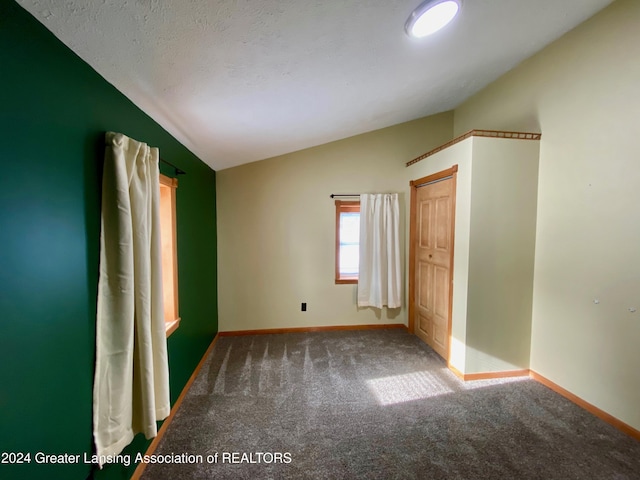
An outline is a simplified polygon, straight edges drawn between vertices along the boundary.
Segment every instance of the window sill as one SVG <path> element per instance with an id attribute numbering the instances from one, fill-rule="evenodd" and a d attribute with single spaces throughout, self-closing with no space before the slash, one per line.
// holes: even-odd
<path id="1" fill-rule="evenodd" d="M 357 284 L 358 282 L 358 278 L 356 277 L 341 277 L 343 278 L 339 278 L 335 279 L 335 284 Z"/>
<path id="2" fill-rule="evenodd" d="M 166 322 L 166 337 L 168 338 L 179 326 L 181 319 L 182 318 L 177 318 L 177 319 L 171 322 Z"/>

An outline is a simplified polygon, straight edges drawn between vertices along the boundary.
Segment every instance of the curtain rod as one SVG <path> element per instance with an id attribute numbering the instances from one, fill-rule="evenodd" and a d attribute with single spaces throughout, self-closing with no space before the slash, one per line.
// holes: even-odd
<path id="1" fill-rule="evenodd" d="M 360 194 L 332 194 L 331 193 L 330 198 L 341 197 L 360 197 Z"/>
<path id="2" fill-rule="evenodd" d="M 161 162 L 173 168 L 174 168 L 176 176 L 177 175 L 181 175 L 186 174 L 186 172 L 169 162 L 161 158 L 160 157 L 160 162 Z"/>

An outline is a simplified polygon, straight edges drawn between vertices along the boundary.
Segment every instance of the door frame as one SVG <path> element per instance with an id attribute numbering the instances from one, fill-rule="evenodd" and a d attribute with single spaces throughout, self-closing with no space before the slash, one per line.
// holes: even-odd
<path id="1" fill-rule="evenodd" d="M 456 164 L 450 168 L 409 182 L 410 186 L 410 224 L 409 247 L 409 283 L 408 332 L 415 335 L 415 300 L 416 296 L 415 265 L 415 244 L 417 233 L 417 189 L 428 184 L 443 180 L 448 178 L 452 178 L 452 187 L 451 232 L 450 230 L 451 240 L 450 262 L 449 277 L 450 284 L 449 293 L 449 304 L 447 326 L 447 335 L 448 339 L 447 356 L 446 361 L 448 367 L 451 350 L 452 311 L 453 301 L 453 278 L 455 239 L 455 221 L 456 201 L 457 179 L 458 165 Z"/>

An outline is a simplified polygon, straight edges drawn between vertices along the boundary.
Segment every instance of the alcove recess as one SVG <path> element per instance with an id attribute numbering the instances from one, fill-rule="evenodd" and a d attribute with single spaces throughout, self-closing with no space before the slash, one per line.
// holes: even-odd
<path id="1" fill-rule="evenodd" d="M 533 133 L 474 130 L 407 163 L 407 181 L 416 180 L 458 165 L 456 182 L 452 304 L 450 330 L 449 367 L 465 377 L 499 372 L 524 373 L 529 369 L 537 202 L 538 173 L 540 134 Z"/>

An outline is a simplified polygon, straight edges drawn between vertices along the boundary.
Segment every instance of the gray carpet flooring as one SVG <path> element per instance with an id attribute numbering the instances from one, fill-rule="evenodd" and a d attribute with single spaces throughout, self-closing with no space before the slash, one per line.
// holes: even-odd
<path id="1" fill-rule="evenodd" d="M 168 479 L 564 479 L 640 479 L 640 442 L 634 440 L 540 384 L 528 378 L 462 382 L 447 369 L 442 359 L 415 337 L 401 330 L 356 331 L 222 337 L 211 353 L 155 453 L 170 463 L 148 464 L 143 480 Z"/>

